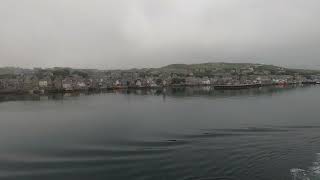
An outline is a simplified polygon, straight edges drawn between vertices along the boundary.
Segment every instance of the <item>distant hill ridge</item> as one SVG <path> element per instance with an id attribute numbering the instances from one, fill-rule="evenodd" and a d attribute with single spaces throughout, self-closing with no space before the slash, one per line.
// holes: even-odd
<path id="1" fill-rule="evenodd" d="M 262 70 L 269 71 L 273 72 L 281 70 L 290 74 L 294 73 L 307 74 L 319 74 L 320 70 L 297 69 L 281 67 L 279 66 L 265 64 L 251 63 L 234 63 L 219 62 L 215 63 L 210 63 L 190 64 L 172 64 L 165 66 L 159 69 L 175 71 L 174 70 L 180 71 L 178 70 L 184 70 L 193 71 L 199 69 L 203 69 L 209 71 L 216 71 L 220 70 L 222 71 L 226 71 L 234 69 L 240 69 L 253 68 L 256 70 Z"/>
<path id="2" fill-rule="evenodd" d="M 166 68 L 170 69 L 174 69 L 174 68 L 178 69 L 182 69 L 184 68 L 188 69 L 201 68 L 242 68 L 252 66 L 261 66 L 264 64 L 248 63 L 232 63 L 219 62 L 215 63 L 209 63 L 191 64 L 172 64 L 162 67 L 162 68 L 166 69 Z"/>
<path id="3" fill-rule="evenodd" d="M 62 68 L 48 68 L 45 70 L 53 71 L 67 69 L 73 71 L 78 71 L 78 70 L 86 72 L 105 71 L 150 71 L 171 72 L 184 73 L 189 72 L 196 73 L 202 76 L 206 74 L 221 73 L 231 72 L 236 71 L 248 69 L 254 69 L 254 71 L 268 71 L 272 74 L 276 74 L 281 71 L 285 73 L 282 74 L 293 74 L 297 73 L 305 75 L 320 74 L 320 70 L 296 69 L 288 68 L 272 65 L 253 63 L 238 63 L 216 62 L 207 62 L 209 63 L 189 64 L 172 64 L 158 68 L 144 68 L 138 69 L 138 68 L 123 70 L 104 70 L 84 69 Z M 16 74 L 29 72 L 33 70 L 15 67 L 0 67 L 0 75 L 7 74 Z"/>

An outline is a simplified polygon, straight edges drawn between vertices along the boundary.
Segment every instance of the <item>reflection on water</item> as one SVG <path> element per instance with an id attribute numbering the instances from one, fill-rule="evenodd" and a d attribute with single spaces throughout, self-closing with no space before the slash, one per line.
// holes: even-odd
<path id="1" fill-rule="evenodd" d="M 214 88 L 209 86 L 195 87 L 178 87 L 172 88 L 150 89 L 124 89 L 114 90 L 99 92 L 79 92 L 69 93 L 59 94 L 61 93 L 42 95 L 0 95 L 0 102 L 13 101 L 29 101 L 52 100 L 63 100 L 64 98 L 82 96 L 99 94 L 100 93 L 108 93 L 130 95 L 142 95 L 161 96 L 165 100 L 166 96 L 179 98 L 180 97 L 196 97 L 198 96 L 218 98 L 221 97 L 246 96 L 270 95 L 270 96 L 296 89 L 297 88 L 307 88 L 313 86 L 308 86 L 273 86 L 257 88 L 250 89 L 236 90 L 214 90 Z"/>

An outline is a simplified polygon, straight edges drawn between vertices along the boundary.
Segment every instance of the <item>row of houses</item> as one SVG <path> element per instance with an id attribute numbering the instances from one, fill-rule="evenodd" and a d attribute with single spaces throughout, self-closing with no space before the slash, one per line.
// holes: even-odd
<path id="1" fill-rule="evenodd" d="M 28 91 L 32 92 L 37 91 L 77 91 L 94 89 L 127 88 L 133 87 L 137 88 L 150 87 L 158 87 L 180 85 L 192 86 L 203 85 L 228 85 L 251 84 L 257 84 L 255 83 L 266 84 L 295 83 L 308 80 L 306 78 L 298 75 L 293 76 L 291 75 L 250 75 L 244 76 L 220 74 L 213 77 L 197 77 L 190 75 L 186 77 L 173 74 L 154 77 L 150 77 L 135 73 L 121 73 L 111 72 L 111 73 L 98 76 L 90 76 L 85 78 L 78 75 L 71 75 L 66 77 L 54 76 L 52 74 L 39 78 L 35 75 L 31 74 L 18 76 L 17 78 L 0 79 L 0 91 Z M 314 80 L 320 80 L 320 76 L 316 76 L 311 79 Z"/>

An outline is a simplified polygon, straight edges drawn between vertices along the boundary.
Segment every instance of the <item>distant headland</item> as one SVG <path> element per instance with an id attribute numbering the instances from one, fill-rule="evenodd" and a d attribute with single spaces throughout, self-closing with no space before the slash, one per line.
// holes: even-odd
<path id="1" fill-rule="evenodd" d="M 159 68 L 145 68 L 139 69 L 117 70 L 78 69 L 59 67 L 41 69 L 43 68 L 26 69 L 22 68 L 8 67 L 0 68 L 0 94 L 11 93 L 49 93 L 62 92 L 85 91 L 97 91 L 113 89 L 142 88 L 160 88 L 170 86 L 212 86 L 216 89 L 242 89 L 273 85 L 302 84 L 315 84 L 320 83 L 320 71 L 316 70 L 298 69 L 287 68 L 271 65 L 248 63 L 203 63 L 201 64 L 173 64 Z"/>

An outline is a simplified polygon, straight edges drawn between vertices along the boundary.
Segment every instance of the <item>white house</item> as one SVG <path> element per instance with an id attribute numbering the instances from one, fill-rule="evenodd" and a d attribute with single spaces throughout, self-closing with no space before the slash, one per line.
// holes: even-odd
<path id="1" fill-rule="evenodd" d="M 141 87 L 142 86 L 142 82 L 139 78 L 138 81 L 137 79 L 135 84 L 137 87 Z"/>
<path id="2" fill-rule="evenodd" d="M 44 88 L 48 87 L 48 81 L 44 80 L 40 80 L 39 82 L 39 86 L 40 88 Z"/>
<path id="3" fill-rule="evenodd" d="M 209 78 L 207 77 L 205 77 L 201 79 L 201 84 L 204 85 L 210 85 L 211 83 Z"/>
<path id="4" fill-rule="evenodd" d="M 72 84 L 68 83 L 63 83 L 62 85 L 64 90 L 67 91 L 72 91 L 73 89 L 73 88 Z"/>
<path id="5" fill-rule="evenodd" d="M 162 83 L 163 86 L 167 86 L 168 84 L 166 80 L 163 80 Z"/>
<path id="6" fill-rule="evenodd" d="M 77 81 L 77 85 L 78 89 L 86 89 L 87 87 L 86 83 L 82 81 L 79 81 L 78 83 Z"/>
<path id="7" fill-rule="evenodd" d="M 116 86 L 120 86 L 121 84 L 122 83 L 118 80 L 116 80 L 114 84 Z"/>

